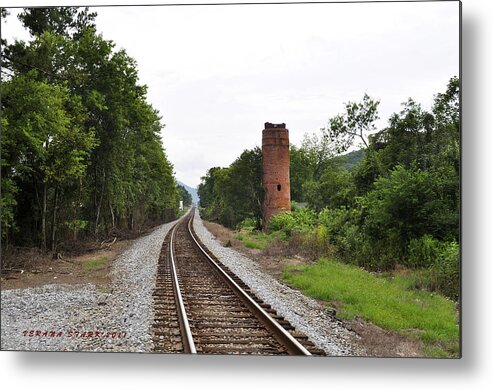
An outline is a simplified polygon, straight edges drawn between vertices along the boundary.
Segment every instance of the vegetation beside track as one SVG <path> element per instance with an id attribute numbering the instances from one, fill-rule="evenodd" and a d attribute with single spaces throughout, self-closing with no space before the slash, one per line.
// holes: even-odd
<path id="1" fill-rule="evenodd" d="M 328 298 L 341 301 L 343 316 L 359 316 L 375 322 L 384 328 L 413 335 L 426 344 L 425 353 L 430 356 L 457 356 L 459 348 L 456 306 L 460 299 L 460 151 L 459 79 L 453 76 L 443 92 L 435 95 L 431 109 L 427 110 L 410 98 L 402 104 L 402 110 L 390 116 L 387 128 L 376 130 L 379 102 L 365 94 L 361 102 L 345 102 L 345 111 L 329 119 L 326 127 L 311 135 L 306 135 L 301 146 L 290 145 L 290 175 L 292 207 L 290 213 L 281 213 L 271 218 L 268 226 L 261 226 L 263 193 L 262 180 L 262 154 L 260 148 L 244 151 L 228 168 L 212 167 L 203 178 L 199 188 L 201 212 L 204 218 L 238 230 L 236 237 L 247 247 L 277 255 L 302 257 L 309 263 L 301 268 L 286 270 L 285 278 L 309 294 L 325 300 L 327 291 L 320 286 L 343 284 L 345 289 L 331 291 Z M 429 307 L 434 307 L 436 318 L 430 315 Z M 346 153 L 359 146 L 360 152 Z M 392 294 L 394 301 L 385 298 L 386 294 Z M 423 304 L 413 306 L 414 301 Z"/>
<path id="2" fill-rule="evenodd" d="M 410 288 L 411 276 L 403 274 L 392 276 L 383 274 L 375 275 L 355 266 L 322 258 L 315 264 L 286 267 L 283 278 L 291 286 L 299 289 L 309 296 L 326 301 L 330 305 L 337 306 L 337 316 L 343 319 L 353 319 L 358 316 L 384 329 L 392 330 L 420 340 L 424 343 L 424 352 L 429 357 L 457 357 L 459 353 L 459 332 L 456 303 L 438 294 Z"/>
<path id="3" fill-rule="evenodd" d="M 266 248 L 278 235 L 271 234 L 267 234 L 263 232 L 251 229 L 241 230 L 235 234 L 235 238 L 243 243 L 244 246 L 251 249 L 258 249 L 262 250 Z"/>
<path id="4" fill-rule="evenodd" d="M 174 219 L 178 213 L 179 201 L 190 204 L 192 199 L 183 187 L 177 185 L 172 166 L 163 148 L 161 131 L 164 126 L 157 110 L 148 103 L 147 86 L 140 84 L 137 63 L 125 51 L 97 32 L 96 13 L 89 12 L 88 8 L 55 7 L 51 8 L 25 8 L 17 15 L 25 30 L 30 33 L 29 41 L 2 39 L 2 116 L 0 221 L 2 256 L 8 266 L 24 266 L 13 261 L 16 247 L 39 247 L 45 252 L 64 253 L 88 240 L 100 241 L 104 238 L 139 233 L 148 227 Z M 1 19 L 10 18 L 6 8 L 1 8 Z"/>

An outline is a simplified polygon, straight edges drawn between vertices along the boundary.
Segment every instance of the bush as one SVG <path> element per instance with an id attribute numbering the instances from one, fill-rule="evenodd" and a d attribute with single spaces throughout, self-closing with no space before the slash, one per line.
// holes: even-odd
<path id="1" fill-rule="evenodd" d="M 442 243 L 431 236 L 427 234 L 420 238 L 411 240 L 408 246 L 408 254 L 405 265 L 411 268 L 424 268 L 433 265 L 440 257 L 443 247 Z"/>
<path id="2" fill-rule="evenodd" d="M 412 239 L 430 234 L 442 240 L 450 236 L 454 237 L 455 231 L 452 227 L 459 226 L 454 202 L 450 201 L 451 196 L 445 193 L 442 175 L 436 172 L 424 171 L 414 168 L 407 169 L 402 166 L 398 166 L 390 172 L 389 177 L 380 177 L 374 184 L 374 188 L 363 197 L 359 198 L 357 202 L 361 209 L 363 218 L 362 228 L 367 236 L 377 240 L 389 238 L 388 231 L 396 232 L 398 239 L 393 242 L 389 242 L 403 252 L 407 252 L 407 246 Z M 428 239 L 428 244 L 433 245 Z"/>
<path id="3" fill-rule="evenodd" d="M 241 222 L 237 225 L 237 229 L 240 230 L 246 230 L 251 231 L 255 230 L 256 226 L 256 221 L 254 218 L 248 217 Z"/>
<path id="4" fill-rule="evenodd" d="M 332 209 L 324 208 L 319 214 L 318 219 L 319 223 L 327 228 L 329 239 L 333 239 L 337 236 L 343 235 L 344 229 L 345 231 L 345 226 L 349 220 L 349 211 L 344 207 Z"/>
<path id="5" fill-rule="evenodd" d="M 292 213 L 296 223 L 296 230 L 303 232 L 307 232 L 313 229 L 316 224 L 317 220 L 317 215 L 315 211 L 307 207 L 297 209 L 295 212 Z"/>
<path id="6" fill-rule="evenodd" d="M 369 237 L 362 234 L 358 234 L 354 244 L 355 249 L 353 255 L 358 265 L 372 271 L 386 271 L 394 269 L 396 265 L 402 257 L 402 253 L 399 247 L 395 245 L 395 242 L 398 238 L 395 233 L 389 232 L 387 238 L 378 240 L 374 240 Z"/>
<path id="7" fill-rule="evenodd" d="M 337 253 L 345 260 L 354 259 L 354 253 L 361 242 L 362 238 L 360 230 L 354 221 L 357 217 L 357 210 L 350 210 L 344 207 L 339 208 L 331 209 L 326 208 L 321 211 L 318 218 L 320 225 L 324 226 L 327 230 L 327 239 L 329 242 L 337 247 Z"/>
<path id="8" fill-rule="evenodd" d="M 460 288 L 460 264 L 459 247 L 458 243 L 454 241 L 450 242 L 438 242 L 435 240 L 435 245 L 439 247 L 435 258 L 430 266 L 426 268 L 420 268 L 412 271 L 407 278 L 407 284 L 410 289 L 424 289 L 430 291 L 436 291 L 454 300 L 458 300 Z"/>
<path id="9" fill-rule="evenodd" d="M 304 207 L 303 208 L 299 208 L 290 213 L 281 213 L 273 216 L 270 221 L 268 228 L 269 232 L 283 231 L 288 236 L 292 235 L 293 231 L 304 232 L 309 232 L 314 228 L 317 219 L 314 211 L 308 208 Z"/>
<path id="10" fill-rule="evenodd" d="M 319 225 L 308 233 L 302 233 L 302 240 L 301 249 L 303 254 L 311 260 L 314 261 L 321 257 L 325 257 L 329 256 L 333 254 L 332 246 L 329 241 L 328 236 L 328 228 L 324 225 Z"/>
<path id="11" fill-rule="evenodd" d="M 454 241 L 452 242 L 444 243 L 438 260 L 431 268 L 433 280 L 436 285 L 436 289 L 452 299 L 458 300 L 460 289 L 460 261 L 459 244 Z"/>
<path id="12" fill-rule="evenodd" d="M 294 218 L 292 213 L 281 213 L 271 217 L 268 227 L 269 232 L 275 232 L 280 231 L 290 235 L 296 226 L 296 222 Z"/>

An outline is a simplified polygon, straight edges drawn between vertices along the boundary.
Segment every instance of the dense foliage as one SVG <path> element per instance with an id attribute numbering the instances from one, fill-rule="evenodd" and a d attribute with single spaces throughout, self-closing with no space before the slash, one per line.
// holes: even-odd
<path id="1" fill-rule="evenodd" d="M 160 115 L 146 100 L 146 86 L 138 84 L 137 63 L 122 50 L 116 50 L 113 42 L 104 39 L 95 29 L 95 14 L 89 13 L 87 8 L 61 7 L 26 9 L 18 16 L 33 38 L 29 41 L 2 42 L 2 133 L 1 156 L 2 183 L 1 210 L 2 241 L 4 249 L 10 245 L 38 245 L 55 250 L 61 241 L 74 240 L 83 235 L 99 236 L 121 229 L 139 230 L 145 223 L 164 221 L 173 218 L 177 214 L 179 196 L 172 167 L 163 149 L 160 134 L 162 127 Z"/>
<path id="2" fill-rule="evenodd" d="M 404 103 L 400 112 L 391 116 L 385 129 L 376 132 L 374 122 L 378 117 L 378 103 L 366 94 L 360 103 L 346 103 L 344 112 L 330 119 L 326 128 L 318 135 L 306 135 L 301 147 L 291 146 L 290 151 L 291 196 L 294 201 L 308 205 L 272 218 L 267 230 L 295 240 L 300 248 L 308 247 L 319 256 L 329 255 L 374 271 L 393 270 L 397 265 L 427 270 L 426 287 L 439 290 L 456 299 L 459 291 L 460 147 L 459 116 L 459 79 L 454 77 L 450 81 L 445 92 L 436 95 L 432 109 L 428 112 L 411 99 Z M 211 168 L 201 185 L 201 203 L 206 218 L 211 218 L 231 227 L 237 226 L 244 218 L 259 214 L 260 210 L 251 206 L 261 204 L 261 187 L 255 192 L 245 192 L 242 185 L 232 183 L 248 183 L 248 177 L 254 173 L 257 187 L 261 180 L 261 155 L 247 169 L 248 161 L 243 154 L 230 168 Z M 365 151 L 353 151 L 345 157 L 340 153 L 362 145 Z M 241 171 L 231 169 L 242 162 Z"/>
<path id="3" fill-rule="evenodd" d="M 179 194 L 179 198 L 183 201 L 183 205 L 184 207 L 188 207 L 191 206 L 192 202 L 192 196 L 183 185 L 178 184 L 177 187 Z"/>
<path id="4" fill-rule="evenodd" d="M 252 218 L 255 222 L 257 229 L 261 228 L 263 192 L 262 181 L 262 154 L 260 148 L 257 147 L 251 150 L 246 150 L 227 168 L 214 167 L 208 170 L 198 188 L 198 194 L 200 198 L 200 204 L 204 218 L 221 223 L 229 227 L 234 227 L 247 218 Z"/>

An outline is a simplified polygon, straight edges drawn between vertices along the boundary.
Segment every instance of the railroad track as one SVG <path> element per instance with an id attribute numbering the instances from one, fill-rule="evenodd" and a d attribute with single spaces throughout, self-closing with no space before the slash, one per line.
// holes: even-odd
<path id="1" fill-rule="evenodd" d="M 170 353 L 284 355 L 324 355 L 323 351 L 315 347 L 306 336 L 297 331 L 292 325 L 254 295 L 244 283 L 214 257 L 201 243 L 193 231 L 192 224 L 194 214 L 192 210 L 187 216 L 178 221 L 165 238 L 159 259 L 156 286 L 154 293 L 155 315 L 152 338 L 155 352 Z"/>

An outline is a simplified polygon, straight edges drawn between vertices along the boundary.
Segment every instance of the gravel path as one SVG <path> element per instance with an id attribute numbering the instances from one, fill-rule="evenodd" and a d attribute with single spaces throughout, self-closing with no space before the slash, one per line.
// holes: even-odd
<path id="1" fill-rule="evenodd" d="M 1 291 L 1 350 L 55 351 L 90 351 L 147 352 L 151 350 L 152 343 L 149 332 L 153 317 L 152 305 L 153 301 L 152 293 L 154 288 L 157 263 L 164 238 L 173 224 L 169 223 L 161 226 L 148 235 L 138 239 L 122 254 L 114 261 L 111 273 L 112 285 L 112 293 L 98 291 L 94 285 L 51 285 L 35 288 Z"/>
<path id="2" fill-rule="evenodd" d="M 218 259 L 247 284 L 257 296 L 267 303 L 299 330 L 307 335 L 315 345 L 322 349 L 330 356 L 365 356 L 365 351 L 353 342 L 358 336 L 344 327 L 338 320 L 330 315 L 319 302 L 313 299 L 305 296 L 298 291 L 282 284 L 263 271 L 254 261 L 231 248 L 225 247 L 205 228 L 198 212 L 195 213 L 194 228 L 200 239 Z"/>

